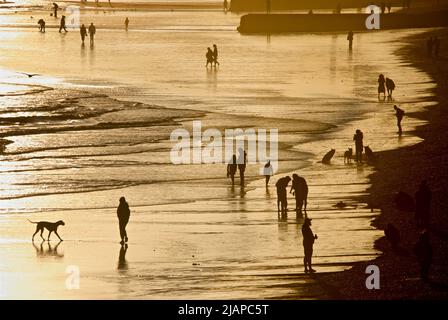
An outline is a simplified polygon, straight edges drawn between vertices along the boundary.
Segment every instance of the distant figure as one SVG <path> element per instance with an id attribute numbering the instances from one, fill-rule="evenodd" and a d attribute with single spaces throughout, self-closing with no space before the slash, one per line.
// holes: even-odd
<path id="1" fill-rule="evenodd" d="M 226 0 L 224 0 L 223 4 L 223 8 L 224 12 L 227 12 L 228 10 L 228 1 Z"/>
<path id="2" fill-rule="evenodd" d="M 384 97 L 384 99 L 386 94 L 385 85 L 385 79 L 383 74 L 380 74 L 378 80 L 378 99 L 380 98 L 380 94 L 383 93 Z"/>
<path id="3" fill-rule="evenodd" d="M 402 131 L 401 122 L 403 118 L 405 113 L 404 110 L 401 109 L 395 105 L 394 104 L 395 115 L 397 119 L 398 132 L 400 136 L 402 133 Z"/>
<path id="4" fill-rule="evenodd" d="M 55 18 L 57 18 L 57 12 L 59 7 L 57 3 L 53 3 L 54 15 Z"/>
<path id="5" fill-rule="evenodd" d="M 126 16 L 125 23 L 125 29 L 128 30 L 129 22 L 128 16 L 127 18 Z"/>
<path id="6" fill-rule="evenodd" d="M 273 168 L 269 160 L 264 166 L 263 170 L 263 174 L 265 177 L 265 185 L 267 189 L 268 185 L 270 178 L 273 174 Z"/>
<path id="7" fill-rule="evenodd" d="M 267 14 L 270 14 L 271 10 L 271 0 L 266 0 L 266 10 Z"/>
<path id="8" fill-rule="evenodd" d="M 429 276 L 429 271 L 432 261 L 433 252 L 432 251 L 432 247 L 430 243 L 429 233 L 428 230 L 424 230 L 421 234 L 417 242 L 414 246 L 414 253 L 417 257 L 420 267 L 420 275 L 422 280 L 427 281 Z"/>
<path id="9" fill-rule="evenodd" d="M 440 48 L 440 39 L 436 36 L 434 39 L 433 43 L 434 47 L 434 53 L 435 57 L 438 57 Z"/>
<path id="10" fill-rule="evenodd" d="M 384 232 L 387 240 L 388 240 L 392 247 L 392 248 L 394 251 L 398 249 L 398 246 L 400 242 L 400 235 L 398 230 L 393 224 L 389 223 L 388 223 L 386 228 Z"/>
<path id="11" fill-rule="evenodd" d="M 63 15 L 61 18 L 60 24 L 59 33 L 61 33 L 61 30 L 65 30 L 63 31 L 68 32 L 66 28 L 65 16 Z"/>
<path id="12" fill-rule="evenodd" d="M 426 180 L 423 180 L 420 185 L 418 190 L 415 194 L 415 217 L 416 223 L 418 227 L 428 228 L 430 224 L 430 216 L 431 198 L 432 196 L 431 191 L 427 184 Z"/>
<path id="13" fill-rule="evenodd" d="M 388 13 L 390 13 L 391 12 L 392 4 L 390 1 L 387 6 Z"/>
<path id="14" fill-rule="evenodd" d="M 432 56 L 433 46 L 433 39 L 431 36 L 427 41 L 427 51 L 428 55 Z"/>
<path id="15" fill-rule="evenodd" d="M 90 38 L 90 45 L 93 46 L 94 44 L 94 36 L 96 32 L 96 29 L 93 23 L 92 22 L 88 29 L 89 34 Z"/>
<path id="16" fill-rule="evenodd" d="M 87 30 L 84 24 L 82 24 L 82 26 L 80 28 L 80 33 L 82 41 L 82 44 L 84 44 L 85 38 L 87 35 Z"/>
<path id="17" fill-rule="evenodd" d="M 353 139 L 355 142 L 355 161 L 359 163 L 362 163 L 363 142 L 363 134 L 361 130 L 357 129 Z"/>
<path id="18" fill-rule="evenodd" d="M 218 50 L 216 44 L 213 44 L 213 59 L 215 67 L 217 63 L 219 65 L 220 65 L 218 61 Z"/>
<path id="19" fill-rule="evenodd" d="M 312 273 L 316 271 L 312 268 L 312 263 L 313 245 L 315 240 L 318 239 L 318 236 L 313 234 L 313 233 L 310 227 L 311 227 L 311 220 L 313 219 L 305 218 L 302 228 L 303 241 L 304 253 L 304 263 L 305 273 L 311 272 Z"/>
<path id="20" fill-rule="evenodd" d="M 120 243 L 123 244 L 128 241 L 128 235 L 127 237 L 126 227 L 128 223 L 130 215 L 130 211 L 129 206 L 124 197 L 122 197 L 121 196 L 119 205 L 117 209 L 117 216 L 119 220 L 119 226 L 121 241 Z"/>
<path id="21" fill-rule="evenodd" d="M 43 19 L 39 19 L 38 23 L 39 27 L 39 31 L 43 33 L 45 33 L 45 24 L 46 24 L 44 20 Z"/>
<path id="22" fill-rule="evenodd" d="M 244 186 L 244 177 L 247 161 L 247 155 L 246 151 L 240 148 L 238 151 L 239 152 L 238 161 L 238 167 L 240 178 L 240 185 L 243 186 Z"/>
<path id="23" fill-rule="evenodd" d="M 354 34 L 353 31 L 349 31 L 348 36 L 347 34 L 347 39 L 349 42 L 349 49 L 352 49 L 353 40 L 354 36 L 353 38 Z"/>
<path id="24" fill-rule="evenodd" d="M 206 56 L 207 63 L 206 61 L 206 67 L 208 67 L 208 65 L 213 66 L 213 62 L 214 60 L 213 56 L 213 52 L 210 48 L 209 46 L 207 49 Z"/>
<path id="25" fill-rule="evenodd" d="M 288 206 L 287 199 L 287 187 L 291 179 L 288 175 L 284 177 L 279 179 L 276 184 L 277 192 L 277 203 L 278 213 L 280 213 L 283 215 L 287 213 L 287 204 Z"/>
<path id="26" fill-rule="evenodd" d="M 336 14 L 341 14 L 342 10 L 342 8 L 340 4 L 338 4 L 335 11 Z"/>
<path id="27" fill-rule="evenodd" d="M 312 9 L 310 9 L 308 13 L 309 14 L 313 14 L 314 13 Z"/>
<path id="28" fill-rule="evenodd" d="M 381 10 L 381 14 L 384 14 L 386 9 L 386 4 L 385 3 L 381 3 L 381 7 L 380 5 Z"/>
<path id="29" fill-rule="evenodd" d="M 234 178 L 237 170 L 237 166 L 236 155 L 233 155 L 232 158 L 231 162 L 227 164 L 227 175 L 228 179 L 230 176 L 232 183 L 233 186 L 234 184 Z"/>
<path id="30" fill-rule="evenodd" d="M 292 185 L 290 191 L 295 196 L 296 204 L 296 209 L 297 214 L 301 215 L 302 213 L 302 206 L 305 212 L 306 211 L 307 205 L 308 188 L 306 180 L 302 177 L 298 176 L 297 174 L 293 174 Z"/>
<path id="31" fill-rule="evenodd" d="M 388 97 L 392 97 L 393 90 L 395 89 L 395 84 L 393 80 L 389 78 L 386 77 L 385 83 L 387 91 Z"/>

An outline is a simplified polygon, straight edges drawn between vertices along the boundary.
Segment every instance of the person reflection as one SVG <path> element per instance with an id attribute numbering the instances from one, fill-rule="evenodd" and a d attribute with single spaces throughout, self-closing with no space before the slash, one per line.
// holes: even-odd
<path id="1" fill-rule="evenodd" d="M 126 259 L 126 255 L 128 247 L 128 245 L 127 244 L 123 244 L 120 249 L 118 262 L 117 269 L 120 270 L 127 270 L 128 268 L 128 263 Z"/>

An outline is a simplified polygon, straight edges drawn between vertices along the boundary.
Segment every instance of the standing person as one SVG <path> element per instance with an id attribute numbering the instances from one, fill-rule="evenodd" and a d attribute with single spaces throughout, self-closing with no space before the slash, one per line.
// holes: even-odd
<path id="1" fill-rule="evenodd" d="M 66 28 L 65 16 L 64 15 L 61 17 L 60 24 L 59 32 L 60 34 L 62 29 L 63 30 L 67 33 L 68 32 Z"/>
<path id="2" fill-rule="evenodd" d="M 57 12 L 59 7 L 57 3 L 53 3 L 54 17 L 57 18 Z"/>
<path id="3" fill-rule="evenodd" d="M 93 46 L 94 44 L 94 36 L 96 32 L 96 29 L 93 23 L 92 22 L 88 29 L 89 34 L 90 38 L 90 45 Z"/>
<path id="4" fill-rule="evenodd" d="M 87 30 L 84 24 L 82 24 L 82 26 L 80 28 L 80 33 L 82 41 L 82 44 L 84 44 L 85 38 L 87 35 Z"/>
<path id="5" fill-rule="evenodd" d="M 271 10 L 271 0 L 266 0 L 266 13 L 269 14 L 270 14 Z"/>
<path id="6" fill-rule="evenodd" d="M 45 33 L 45 24 L 46 24 L 44 20 L 42 19 L 41 18 L 38 22 L 39 26 L 39 30 L 40 32 Z"/>
<path id="7" fill-rule="evenodd" d="M 287 213 L 287 204 L 288 206 L 287 199 L 287 187 L 291 179 L 288 175 L 284 177 L 279 179 L 276 184 L 277 192 L 277 203 L 278 213 L 280 213 L 283 215 Z"/>
<path id="8" fill-rule="evenodd" d="M 400 136 L 402 133 L 402 131 L 401 122 L 403 118 L 405 113 L 404 110 L 401 109 L 395 105 L 394 104 L 395 113 L 396 111 L 395 115 L 397 119 L 398 132 Z"/>
<path id="9" fill-rule="evenodd" d="M 207 64 L 206 62 L 206 67 L 208 67 L 209 63 L 212 67 L 213 66 L 213 62 L 214 60 L 213 56 L 213 52 L 210 48 L 209 46 L 207 49 L 206 56 Z"/>
<path id="10" fill-rule="evenodd" d="M 418 190 L 415 194 L 415 204 L 416 202 L 415 211 L 415 217 L 416 223 L 418 227 L 428 228 L 430 224 L 430 216 L 431 198 L 432 196 L 430 188 L 427 184 L 426 180 L 423 180 L 420 185 Z"/>
<path id="11" fill-rule="evenodd" d="M 244 186 L 244 176 L 246 167 L 247 159 L 247 155 L 246 151 L 240 148 L 239 151 L 238 163 L 238 167 L 240 178 L 240 185 L 243 186 Z"/>
<path id="12" fill-rule="evenodd" d="M 230 177 L 232 182 L 232 187 L 234 184 L 234 177 L 236 173 L 237 169 L 237 166 L 236 155 L 233 155 L 230 163 L 228 163 L 227 168 L 227 177 Z"/>
<path id="13" fill-rule="evenodd" d="M 306 180 L 302 177 L 298 176 L 297 174 L 293 174 L 292 185 L 290 191 L 295 196 L 296 204 L 296 209 L 297 214 L 301 215 L 302 213 L 302 206 L 305 211 L 306 211 L 307 204 L 308 188 Z"/>
<path id="14" fill-rule="evenodd" d="M 128 241 L 128 235 L 127 237 L 126 227 L 128 223 L 130 216 L 130 211 L 129 206 L 124 197 L 121 197 L 119 201 L 120 201 L 119 205 L 117 209 L 117 216 L 119 220 L 119 226 L 121 241 L 120 243 L 123 244 Z"/>
<path id="15" fill-rule="evenodd" d="M 224 0 L 223 4 L 223 8 L 224 12 L 227 12 L 228 10 L 228 1 L 226 0 Z"/>
<path id="16" fill-rule="evenodd" d="M 440 48 L 440 39 L 436 36 L 434 39 L 434 54 L 436 58 L 438 57 Z"/>
<path id="17" fill-rule="evenodd" d="M 353 39 L 354 34 L 353 31 L 349 31 L 348 36 L 347 34 L 347 39 L 349 42 L 349 49 L 352 49 Z"/>
<path id="18" fill-rule="evenodd" d="M 421 234 L 417 242 L 414 246 L 414 253 L 417 257 L 420 267 L 420 275 L 422 280 L 427 281 L 429 276 L 429 270 L 432 262 L 432 258 L 433 254 L 432 247 L 430 243 L 429 233 L 428 230 L 424 230 Z"/>
<path id="19" fill-rule="evenodd" d="M 428 55 L 432 56 L 433 46 L 433 39 L 431 36 L 427 41 L 427 51 Z"/>
<path id="20" fill-rule="evenodd" d="M 316 272 L 312 267 L 312 263 L 313 245 L 315 240 L 319 237 L 313 233 L 311 229 L 311 220 L 313 219 L 305 218 L 305 220 L 302 227 L 303 242 L 304 252 L 304 263 L 305 273 L 312 272 L 310 273 Z"/>
<path id="21" fill-rule="evenodd" d="M 393 80 L 389 78 L 386 77 L 386 81 L 385 81 L 388 97 L 392 97 L 393 90 L 395 89 L 395 84 Z"/>
<path id="22" fill-rule="evenodd" d="M 391 12 L 392 4 L 390 1 L 387 6 L 388 13 L 390 13 Z"/>
<path id="23" fill-rule="evenodd" d="M 218 61 L 218 50 L 216 44 L 213 44 L 213 60 L 216 67 L 216 64 L 220 65 Z"/>
<path id="24" fill-rule="evenodd" d="M 353 139 L 355 142 L 355 158 L 356 162 L 361 163 L 362 163 L 363 142 L 363 134 L 361 130 L 357 129 Z"/>
<path id="25" fill-rule="evenodd" d="M 385 91 L 385 79 L 383 74 L 380 74 L 378 80 L 378 99 L 380 98 L 380 94 L 383 93 L 384 97 L 384 99 L 386 94 Z"/>
<path id="26" fill-rule="evenodd" d="M 265 185 L 267 189 L 268 185 L 270 178 L 273 174 L 273 168 L 270 162 L 270 160 L 268 160 L 268 161 L 264 166 L 263 170 L 263 174 L 265 177 Z"/>
<path id="27" fill-rule="evenodd" d="M 129 21 L 128 17 L 126 17 L 125 22 L 125 28 L 127 32 L 128 29 Z"/>

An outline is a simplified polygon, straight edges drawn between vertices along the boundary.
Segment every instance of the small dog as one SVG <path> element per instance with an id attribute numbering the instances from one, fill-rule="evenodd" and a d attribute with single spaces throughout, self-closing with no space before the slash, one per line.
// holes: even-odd
<path id="1" fill-rule="evenodd" d="M 351 163 L 351 161 L 353 154 L 353 150 L 352 148 L 348 148 L 348 149 L 349 150 L 345 151 L 344 156 L 344 163 Z"/>
<path id="2" fill-rule="evenodd" d="M 43 240 L 46 240 L 43 236 L 44 229 L 47 229 L 49 232 L 47 241 L 48 240 L 49 242 L 51 233 L 53 232 L 57 235 L 61 242 L 62 241 L 63 241 L 57 232 L 57 229 L 60 225 L 65 226 L 65 223 L 61 220 L 58 221 L 53 223 L 54 222 L 39 221 L 41 222 L 35 222 L 28 220 L 30 222 L 37 225 L 36 230 L 32 237 L 32 241 L 34 241 L 34 237 L 40 230 L 40 235 Z"/>

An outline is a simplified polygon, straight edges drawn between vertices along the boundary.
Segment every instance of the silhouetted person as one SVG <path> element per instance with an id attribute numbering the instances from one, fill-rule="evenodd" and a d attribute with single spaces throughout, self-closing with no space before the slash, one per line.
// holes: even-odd
<path id="1" fill-rule="evenodd" d="M 122 197 L 121 196 L 119 205 L 117 209 L 117 216 L 119 220 L 119 226 L 121 241 L 120 243 L 123 244 L 128 241 L 128 235 L 127 237 L 126 227 L 129 220 L 130 215 L 130 211 L 129 206 L 124 197 Z"/>
<path id="2" fill-rule="evenodd" d="M 401 122 L 403 118 L 405 113 L 404 110 L 401 109 L 395 105 L 394 104 L 395 115 L 397 119 L 398 132 L 401 136 L 402 132 Z"/>
<path id="3" fill-rule="evenodd" d="M 438 57 L 440 48 L 440 39 L 436 36 L 433 41 L 434 49 L 434 53 L 435 57 Z"/>
<path id="4" fill-rule="evenodd" d="M 381 3 L 381 7 L 380 5 L 381 10 L 381 14 L 384 14 L 386 10 L 386 4 L 385 3 Z"/>
<path id="5" fill-rule="evenodd" d="M 312 263 L 313 245 L 315 240 L 318 239 L 317 235 L 314 235 L 311 229 L 311 220 L 313 219 L 305 218 L 302 228 L 303 241 L 304 253 L 304 265 L 305 273 L 311 272 L 315 272 L 315 271 L 312 267 Z"/>
<path id="6" fill-rule="evenodd" d="M 273 174 L 273 168 L 269 160 L 264 166 L 263 170 L 263 174 L 265 177 L 265 186 L 268 187 L 268 185 L 270 178 Z"/>
<path id="7" fill-rule="evenodd" d="M 214 57 L 213 56 L 213 52 L 210 48 L 209 46 L 207 49 L 206 56 L 207 63 L 206 61 L 206 66 L 207 68 L 210 63 L 210 66 L 213 66 Z"/>
<path id="8" fill-rule="evenodd" d="M 230 177 L 232 182 L 232 185 L 234 185 L 234 179 L 237 169 L 237 162 L 236 155 L 233 155 L 230 163 L 228 163 L 227 168 L 227 177 Z"/>
<path id="9" fill-rule="evenodd" d="M 85 38 L 87 35 L 87 30 L 84 24 L 82 24 L 82 26 L 80 28 L 80 33 L 82 41 L 82 44 L 84 44 Z"/>
<path id="10" fill-rule="evenodd" d="M 245 150 L 243 150 L 240 148 L 238 152 L 239 152 L 238 161 L 237 160 L 240 179 L 240 185 L 243 186 L 244 186 L 244 177 L 247 161 L 247 154 Z"/>
<path id="11" fill-rule="evenodd" d="M 96 31 L 96 29 L 93 23 L 92 22 L 88 29 L 89 34 L 90 38 L 90 45 L 93 46 L 94 44 L 94 38 Z"/>
<path id="12" fill-rule="evenodd" d="M 395 89 L 395 84 L 393 80 L 389 78 L 386 77 L 385 83 L 387 91 L 388 97 L 392 97 L 393 90 Z"/>
<path id="13" fill-rule="evenodd" d="M 213 60 L 215 67 L 217 63 L 219 66 L 218 57 L 218 50 L 216 44 L 213 44 Z"/>
<path id="14" fill-rule="evenodd" d="M 287 210 L 287 204 L 288 206 L 287 199 L 287 187 L 291 179 L 288 175 L 284 177 L 279 179 L 276 184 L 277 192 L 277 203 L 278 213 L 285 214 L 286 214 Z"/>
<path id="15" fill-rule="evenodd" d="M 126 260 L 126 255 L 128 247 L 128 244 L 123 244 L 120 249 L 118 262 L 117 269 L 120 270 L 127 270 L 128 268 L 128 264 Z"/>
<path id="16" fill-rule="evenodd" d="M 57 3 L 53 3 L 54 15 L 55 18 L 57 18 L 57 12 L 59 7 Z"/>
<path id="17" fill-rule="evenodd" d="M 391 12 L 392 4 L 390 1 L 387 6 L 388 13 L 390 13 Z"/>
<path id="18" fill-rule="evenodd" d="M 45 33 L 45 24 L 46 24 L 44 20 L 43 19 L 39 19 L 38 23 L 39 27 L 39 31 L 43 33 Z"/>
<path id="19" fill-rule="evenodd" d="M 298 176 L 297 174 L 293 174 L 292 177 L 293 177 L 290 192 L 291 194 L 292 192 L 295 197 L 296 203 L 296 211 L 299 215 L 302 214 L 302 207 L 305 211 L 307 206 L 308 187 L 306 181 L 303 177 Z"/>
<path id="20" fill-rule="evenodd" d="M 422 280 L 427 281 L 429 276 L 429 270 L 432 262 L 432 258 L 433 254 L 432 249 L 430 242 L 429 233 L 426 229 L 421 234 L 418 240 L 414 246 L 414 252 L 417 257 L 418 262 L 420 266 L 420 275 Z"/>
<path id="21" fill-rule="evenodd" d="M 349 49 L 352 49 L 352 47 L 354 35 L 353 31 L 349 31 L 348 36 L 347 34 L 347 39 L 349 42 Z"/>
<path id="22" fill-rule="evenodd" d="M 266 0 L 266 10 L 267 14 L 270 14 L 271 10 L 271 0 Z"/>
<path id="23" fill-rule="evenodd" d="M 335 11 L 336 14 L 340 14 L 342 10 L 342 8 L 340 4 L 338 4 Z"/>
<path id="24" fill-rule="evenodd" d="M 228 10 L 228 1 L 226 0 L 224 0 L 223 4 L 223 8 L 224 12 L 227 12 Z"/>
<path id="25" fill-rule="evenodd" d="M 66 28 L 66 23 L 64 14 L 61 18 L 59 32 L 60 34 L 62 29 L 63 30 L 66 32 L 68 32 Z"/>
<path id="26" fill-rule="evenodd" d="M 127 18 L 126 16 L 125 23 L 125 29 L 128 30 L 129 22 L 128 16 Z"/>
<path id="27" fill-rule="evenodd" d="M 378 80 L 378 99 L 380 98 L 380 94 L 383 93 L 384 97 L 384 99 L 386 94 L 385 85 L 385 79 L 383 74 L 380 74 Z"/>
<path id="28" fill-rule="evenodd" d="M 357 129 L 353 139 L 355 142 L 355 158 L 356 162 L 361 163 L 362 161 L 363 143 L 363 134 L 361 130 Z"/>
<path id="29" fill-rule="evenodd" d="M 432 196 L 431 191 L 427 184 L 426 180 L 423 180 L 420 185 L 418 190 L 415 194 L 415 217 L 417 226 L 420 226 L 424 228 L 428 228 L 430 224 L 430 214 L 431 198 Z"/>
<path id="30" fill-rule="evenodd" d="M 387 240 L 388 240 L 391 245 L 393 250 L 396 251 L 400 242 L 400 235 L 398 230 L 393 224 L 389 223 L 388 223 L 386 228 L 384 232 Z"/>
<path id="31" fill-rule="evenodd" d="M 427 41 L 427 51 L 428 55 L 432 56 L 433 48 L 433 39 L 431 36 Z"/>

